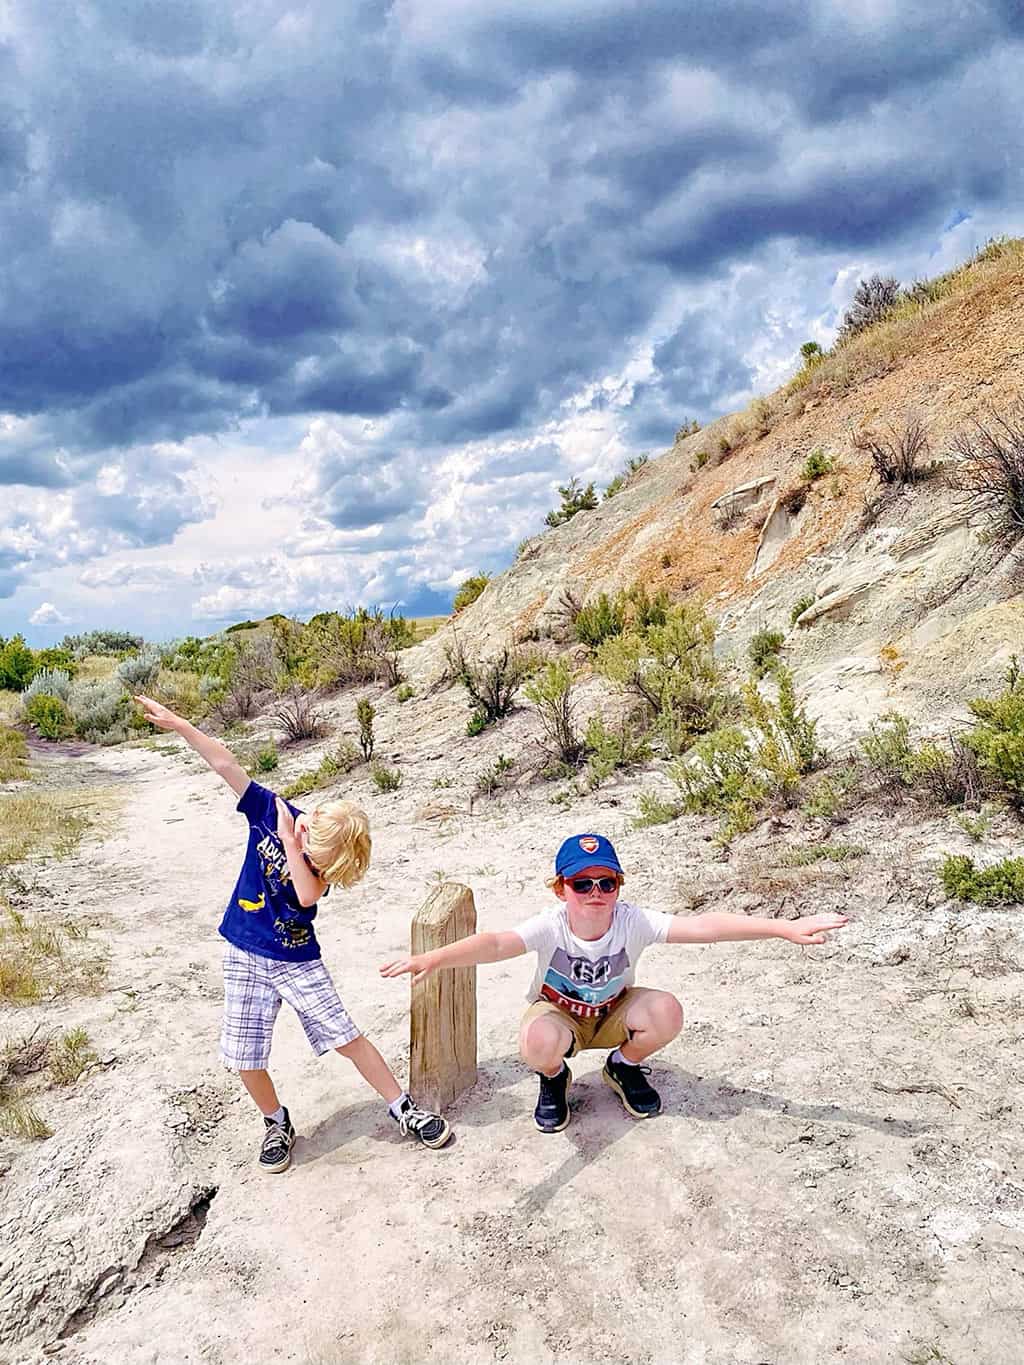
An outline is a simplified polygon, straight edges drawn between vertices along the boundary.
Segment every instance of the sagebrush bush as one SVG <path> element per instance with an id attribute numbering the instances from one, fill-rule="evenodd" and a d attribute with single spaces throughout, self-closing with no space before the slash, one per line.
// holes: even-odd
<path id="1" fill-rule="evenodd" d="M 101 629 L 78 635 L 66 635 L 61 642 L 60 647 L 70 652 L 78 659 L 91 655 L 117 655 L 139 650 L 144 644 L 143 638 L 130 632 Z"/>
<path id="2" fill-rule="evenodd" d="M 39 694 L 58 698 L 66 703 L 71 689 L 72 680 L 68 670 L 57 668 L 53 669 L 44 667 L 35 673 L 28 685 L 21 694 L 23 702 L 27 703 L 30 698 Z"/>
<path id="3" fill-rule="evenodd" d="M 884 320 L 895 308 L 900 298 L 900 283 L 895 277 L 883 277 L 876 274 L 858 282 L 850 307 L 844 315 L 836 341 L 837 347 L 846 344 L 852 337 Z"/>
<path id="4" fill-rule="evenodd" d="M 930 452 L 930 444 L 923 420 L 917 414 L 908 414 L 901 428 L 894 426 L 882 433 L 867 430 L 856 433 L 853 438 L 855 448 L 870 454 L 874 470 L 880 482 L 898 489 L 930 478 L 935 472 L 934 462 L 924 463 Z"/>
<path id="5" fill-rule="evenodd" d="M 88 741 L 98 743 L 116 743 L 128 737 L 128 698 L 119 682 L 112 678 L 90 682 L 75 682 L 70 691 L 67 705 L 77 734 Z"/>
<path id="6" fill-rule="evenodd" d="M 965 855 L 946 855 L 940 874 L 945 893 L 952 898 L 988 905 L 1024 903 L 1024 858 L 1007 858 L 986 868 L 977 868 L 971 858 Z"/>
<path id="7" fill-rule="evenodd" d="M 122 684 L 131 691 L 145 690 L 156 676 L 163 662 L 161 652 L 156 646 L 146 646 L 136 654 L 128 657 L 121 661 L 115 670 L 115 675 Z"/>
<path id="8" fill-rule="evenodd" d="M 456 613 L 471 605 L 482 593 L 490 580 L 490 574 L 484 572 L 470 577 L 464 580 L 459 587 L 453 599 L 452 610 Z"/>

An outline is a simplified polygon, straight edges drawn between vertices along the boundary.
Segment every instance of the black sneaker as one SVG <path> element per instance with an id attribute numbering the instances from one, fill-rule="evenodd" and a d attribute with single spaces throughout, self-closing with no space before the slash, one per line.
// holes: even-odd
<path id="1" fill-rule="evenodd" d="M 395 1119 L 403 1136 L 411 1135 L 428 1148 L 435 1149 L 443 1147 L 452 1135 L 451 1128 L 443 1116 L 419 1108 L 410 1097 L 406 1096 L 399 1116 L 391 1113 L 391 1117 Z"/>
<path id="2" fill-rule="evenodd" d="M 280 1173 L 287 1169 L 291 1160 L 291 1151 L 295 1138 L 295 1133 L 287 1108 L 285 1108 L 283 1122 L 276 1122 L 269 1117 L 263 1116 L 266 1128 L 259 1159 L 259 1166 L 265 1173 Z"/>
<path id="3" fill-rule="evenodd" d="M 543 1133 L 554 1133 L 564 1130 L 570 1121 L 570 1112 L 567 1100 L 567 1091 L 573 1077 L 568 1066 L 563 1062 L 562 1071 L 554 1077 L 549 1077 L 543 1073 L 538 1073 L 540 1082 L 539 1094 L 534 1116 L 537 1128 Z"/>
<path id="4" fill-rule="evenodd" d="M 661 1097 L 646 1080 L 651 1068 L 622 1062 L 614 1063 L 610 1054 L 604 1066 L 602 1076 L 604 1081 L 618 1096 L 627 1112 L 637 1119 L 644 1119 L 657 1115 L 661 1110 Z"/>

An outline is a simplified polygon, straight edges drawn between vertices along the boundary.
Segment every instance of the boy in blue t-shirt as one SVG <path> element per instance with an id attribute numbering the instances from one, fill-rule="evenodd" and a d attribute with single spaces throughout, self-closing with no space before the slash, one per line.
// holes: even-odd
<path id="1" fill-rule="evenodd" d="M 224 955 L 225 1008 L 220 1057 L 228 1068 L 236 1071 L 264 1116 L 265 1128 L 259 1161 L 261 1169 L 274 1174 L 289 1167 L 295 1131 L 267 1070 L 274 1024 L 282 999 L 293 1007 L 317 1056 L 333 1049 L 351 1061 L 366 1081 L 384 1098 L 403 1135 L 412 1135 L 429 1148 L 443 1147 L 452 1133 L 444 1117 L 419 1108 L 401 1087 L 375 1046 L 354 1025 L 323 962 L 314 927 L 318 899 L 334 884 L 350 887 L 362 878 L 369 864 L 371 845 L 367 817 L 359 807 L 347 801 L 331 801 L 306 814 L 251 779 L 225 745 L 154 700 L 142 695 L 136 697 L 150 723 L 180 735 L 239 796 L 237 810 L 249 820 L 249 836 L 244 862 L 218 931 L 228 941 Z"/>

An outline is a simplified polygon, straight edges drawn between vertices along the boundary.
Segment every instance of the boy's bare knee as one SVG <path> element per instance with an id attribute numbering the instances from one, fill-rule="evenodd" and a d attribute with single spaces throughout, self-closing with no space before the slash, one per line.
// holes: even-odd
<path id="1" fill-rule="evenodd" d="M 684 1021 L 683 1009 L 679 1001 L 668 992 L 652 991 L 645 996 L 635 1019 L 627 1019 L 627 1026 L 632 1030 L 640 1032 L 648 1032 L 664 1042 L 671 1040 L 680 1032 Z"/>
<path id="2" fill-rule="evenodd" d="M 570 1031 L 555 1020 L 548 1018 L 533 1019 L 520 1033 L 520 1052 L 524 1061 L 531 1065 L 555 1065 L 565 1054 L 571 1046 L 572 1038 Z"/>
<path id="3" fill-rule="evenodd" d="M 340 1055 L 350 1060 L 360 1052 L 365 1041 L 364 1037 L 361 1035 L 349 1043 L 335 1048 L 335 1051 Z"/>

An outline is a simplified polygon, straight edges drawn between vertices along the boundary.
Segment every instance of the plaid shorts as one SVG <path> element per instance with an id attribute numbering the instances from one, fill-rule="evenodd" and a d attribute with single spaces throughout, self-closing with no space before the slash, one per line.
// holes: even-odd
<path id="1" fill-rule="evenodd" d="M 268 1066 L 274 1025 L 282 998 L 296 1011 L 314 1053 L 318 1055 L 353 1042 L 360 1034 L 339 997 L 328 970 L 320 959 L 289 963 L 247 952 L 228 943 L 223 958 L 225 1004 L 221 1044 L 221 1061 L 231 1070 L 262 1070 Z"/>

